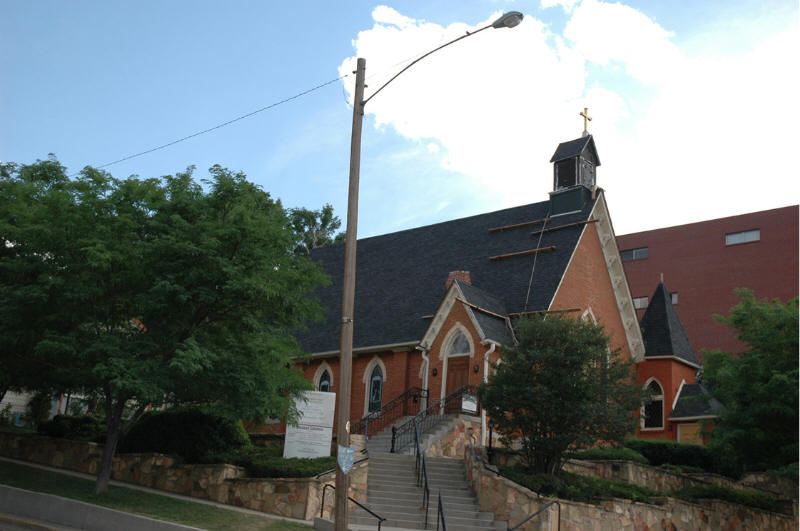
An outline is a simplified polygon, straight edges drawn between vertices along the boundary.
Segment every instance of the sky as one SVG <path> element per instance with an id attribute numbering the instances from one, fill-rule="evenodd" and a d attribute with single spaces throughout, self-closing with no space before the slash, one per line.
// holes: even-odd
<path id="1" fill-rule="evenodd" d="M 244 173 L 288 207 L 318 208 L 329 202 L 343 221 L 346 214 L 355 58 L 366 58 L 367 97 L 412 60 L 447 41 L 491 23 L 503 12 L 517 10 L 525 15 L 518 28 L 485 30 L 421 60 L 367 104 L 362 139 L 358 236 L 367 237 L 547 199 L 552 187 L 551 157 L 558 143 L 580 137 L 584 125 L 579 113 L 587 106 L 600 159 L 596 183 L 604 189 L 617 235 L 799 203 L 800 37 L 797 0 L 659 0 L 404 1 L 383 4 L 358 0 L 343 2 L 173 1 L 0 0 L 0 161 L 28 164 L 52 154 L 75 175 L 86 165 L 97 167 L 208 129 L 317 87 L 322 87 L 231 124 L 153 152 L 103 167 L 115 177 L 158 177 L 196 166 L 195 176 L 201 180 L 214 163 Z"/>

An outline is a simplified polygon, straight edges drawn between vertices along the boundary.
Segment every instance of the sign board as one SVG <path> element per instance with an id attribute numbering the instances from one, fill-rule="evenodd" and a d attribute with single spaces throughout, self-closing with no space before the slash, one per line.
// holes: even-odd
<path id="1" fill-rule="evenodd" d="M 303 398 L 297 399 L 296 406 L 300 414 L 300 418 L 297 426 L 287 425 L 285 439 L 283 457 L 298 457 L 307 458 L 326 457 L 330 456 L 335 403 L 335 393 L 312 391 L 303 393 Z"/>
<path id="2" fill-rule="evenodd" d="M 354 456 L 355 452 L 353 448 L 338 445 L 337 461 L 341 470 L 345 475 L 349 473 L 354 464 Z"/>

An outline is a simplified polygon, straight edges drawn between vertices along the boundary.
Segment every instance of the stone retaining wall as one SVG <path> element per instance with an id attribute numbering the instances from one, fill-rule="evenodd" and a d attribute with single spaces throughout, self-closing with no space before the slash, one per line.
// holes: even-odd
<path id="1" fill-rule="evenodd" d="M 749 508 L 730 503 L 713 500 L 704 501 L 702 505 L 694 504 L 671 498 L 658 498 L 655 504 L 638 503 L 620 499 L 610 499 L 599 506 L 560 499 L 520 529 L 531 530 L 556 530 L 560 519 L 560 529 L 564 531 L 648 530 L 657 529 L 677 530 L 684 529 L 707 531 L 723 529 L 734 531 L 757 529 L 766 529 L 782 531 L 796 530 L 798 525 L 797 518 Z M 554 499 L 544 497 L 485 468 L 483 459 L 471 450 L 466 455 L 467 474 L 471 487 L 476 494 L 482 511 L 492 512 L 497 520 L 504 520 L 511 526 L 516 525 L 531 514 L 543 508 Z"/>
<path id="2" fill-rule="evenodd" d="M 464 415 L 459 415 L 456 419 L 451 428 L 441 437 L 436 441 L 432 443 L 425 453 L 428 457 L 464 457 L 466 451 L 469 447 L 471 438 L 474 444 L 478 443 L 476 439 L 480 433 L 480 419 L 476 417 Z"/>
<path id="3" fill-rule="evenodd" d="M 115 457 L 112 467 L 112 479 L 260 511 L 267 513 L 307 520 L 319 515 L 323 485 L 334 483 L 334 472 L 315 478 L 247 478 L 243 468 L 227 464 L 195 465 L 182 464 L 175 457 L 158 454 L 120 454 Z M 0 433 L 0 455 L 12 458 L 90 474 L 98 474 L 103 448 L 99 444 L 25 434 Z M 350 496 L 363 503 L 366 499 L 368 460 L 356 465 L 350 473 Z M 325 500 L 326 511 L 329 515 L 334 502 L 333 490 L 329 488 Z"/>

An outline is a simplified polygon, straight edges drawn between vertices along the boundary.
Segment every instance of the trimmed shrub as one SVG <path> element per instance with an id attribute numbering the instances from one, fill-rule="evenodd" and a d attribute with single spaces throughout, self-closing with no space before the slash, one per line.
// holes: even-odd
<path id="1" fill-rule="evenodd" d="M 285 478 L 312 477 L 336 467 L 336 457 L 306 458 L 282 458 L 282 448 L 278 446 L 264 447 L 251 446 L 247 448 L 243 448 L 214 456 L 215 462 L 223 462 L 244 467 L 247 471 L 249 477 L 256 478 Z"/>
<path id="2" fill-rule="evenodd" d="M 715 499 L 748 506 L 774 512 L 781 512 L 781 508 L 779 502 L 771 495 L 763 492 L 751 491 L 743 491 L 731 489 L 719 486 L 707 486 L 705 487 L 689 487 L 676 491 L 671 494 L 674 497 L 695 503 L 702 499 Z"/>
<path id="3" fill-rule="evenodd" d="M 83 441 L 104 442 L 107 430 L 104 422 L 99 419 L 88 415 L 75 417 L 64 415 L 57 415 L 52 419 L 39 425 L 37 430 L 39 434 L 54 437 Z"/>
<path id="4" fill-rule="evenodd" d="M 716 473 L 733 478 L 738 478 L 742 472 L 741 466 L 732 455 L 712 451 L 703 446 L 663 440 L 625 439 L 624 446 L 640 453 L 654 466 L 659 466 L 665 464 L 680 466 L 696 467 L 706 472 Z"/>
<path id="5" fill-rule="evenodd" d="M 588 503 L 596 503 L 609 498 L 620 498 L 649 503 L 652 496 L 660 496 L 655 491 L 634 485 L 572 474 L 564 473 L 558 475 L 534 474 L 518 467 L 499 467 L 501 474 L 541 495 Z"/>
<path id="6" fill-rule="evenodd" d="M 630 448 L 610 446 L 606 447 L 591 448 L 577 453 L 573 458 L 581 460 L 622 460 L 631 461 L 644 464 L 649 464 L 649 461 L 640 453 Z"/>
<path id="7" fill-rule="evenodd" d="M 233 420 L 206 413 L 197 409 L 175 409 L 163 411 L 145 413 L 120 442 L 119 453 L 134 453 L 155 452 L 180 456 L 188 463 L 215 462 L 214 456 L 249 446 L 250 442 L 240 420 Z"/>
<path id="8" fill-rule="evenodd" d="M 768 474 L 789 479 L 797 481 L 799 476 L 798 471 L 798 464 L 797 462 L 791 463 L 779 468 L 766 471 Z"/>

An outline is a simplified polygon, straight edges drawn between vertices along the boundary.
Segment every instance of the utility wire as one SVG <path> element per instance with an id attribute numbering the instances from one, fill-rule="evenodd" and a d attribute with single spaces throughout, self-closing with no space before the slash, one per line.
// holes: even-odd
<path id="1" fill-rule="evenodd" d="M 225 122 L 159 146 L 137 153 L 133 154 L 117 160 L 94 167 L 100 169 L 163 149 L 192 138 L 208 133 L 270 109 L 298 98 L 350 76 L 350 74 L 346 74 L 294 95 L 251 112 L 232 119 Z M 76 176 L 77 174 L 72 175 L 72 177 Z"/>

